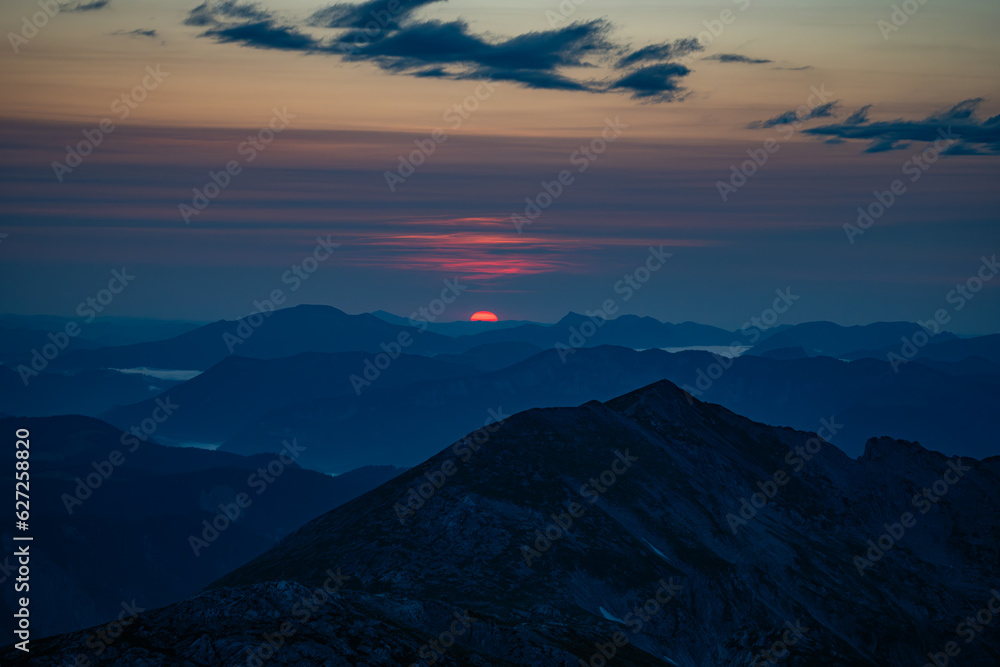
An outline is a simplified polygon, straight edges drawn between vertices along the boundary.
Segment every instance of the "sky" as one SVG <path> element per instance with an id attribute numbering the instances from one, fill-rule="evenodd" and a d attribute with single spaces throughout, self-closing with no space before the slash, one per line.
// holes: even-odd
<path id="1" fill-rule="evenodd" d="M 548 0 L 489 3 L 478 0 L 378 0 L 362 3 L 123 0 L 10 0 L 2 4 L 0 182 L 0 312 L 70 315 L 123 269 L 135 277 L 106 307 L 106 315 L 210 320 L 243 316 L 278 289 L 288 305 L 323 302 L 349 312 L 388 311 L 406 315 L 434 301 L 449 280 L 465 287 L 441 319 L 464 319 L 482 309 L 506 319 L 556 320 L 569 311 L 593 311 L 612 298 L 621 312 L 735 328 L 770 307 L 779 289 L 799 296 L 781 323 L 827 320 L 853 325 L 883 320 L 926 320 L 944 307 L 956 333 L 1000 333 L 1000 284 L 988 261 L 999 251 L 1000 7 L 994 0 L 909 2 L 788 0 L 693 1 Z M 656 271 L 644 272 L 651 246 L 671 255 Z M 649 278 L 629 293 L 615 287 L 627 279 Z M 978 287 L 958 308 L 952 290 Z"/>

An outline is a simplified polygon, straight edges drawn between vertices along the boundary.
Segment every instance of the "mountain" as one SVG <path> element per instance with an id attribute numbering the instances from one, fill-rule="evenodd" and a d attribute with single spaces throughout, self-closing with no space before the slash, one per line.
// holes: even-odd
<path id="1" fill-rule="evenodd" d="M 482 371 L 493 371 L 501 369 L 529 358 L 542 351 L 541 347 L 528 343 L 512 341 L 508 342 L 489 343 L 471 348 L 459 354 L 448 355 L 444 354 L 434 356 L 435 361 L 448 362 L 458 364 L 466 364 Z"/>
<path id="2" fill-rule="evenodd" d="M 401 326 L 425 326 L 428 331 L 452 337 L 506 329 L 534 323 L 521 320 L 502 320 L 495 322 L 472 321 L 426 322 L 412 321 L 408 318 L 395 315 L 378 309 L 372 315 L 387 322 Z"/>
<path id="3" fill-rule="evenodd" d="M 374 385 L 361 395 L 312 400 L 266 413 L 237 432 L 221 449 L 246 454 L 272 451 L 291 435 L 310 446 L 302 465 L 335 473 L 371 463 L 411 466 L 431 455 L 442 442 L 450 442 L 479 427 L 498 413 L 511 414 L 535 407 L 573 406 L 591 400 L 606 400 L 664 378 L 689 389 L 694 394 L 765 423 L 812 430 L 821 418 L 834 418 L 845 425 L 835 442 L 853 455 L 862 453 L 866 440 L 874 434 L 917 440 L 929 447 L 953 454 L 984 456 L 996 453 L 992 407 L 1000 403 L 1000 376 L 964 376 L 932 369 L 917 363 L 904 365 L 896 374 L 887 362 L 867 359 L 848 363 L 825 357 L 790 360 L 776 360 L 751 356 L 728 360 L 706 352 L 637 351 L 616 347 L 582 348 L 570 354 L 551 349 L 507 368 L 492 372 L 391 388 Z"/>
<path id="4" fill-rule="evenodd" d="M 753 665 L 768 661 L 786 665 L 919 665 L 935 654 L 959 648 L 963 666 L 995 665 L 1000 653 L 998 635 L 963 621 L 993 600 L 1000 542 L 1000 460 L 951 459 L 906 441 L 870 439 L 862 457 L 853 460 L 823 438 L 833 436 L 837 426 L 824 426 L 820 435 L 754 423 L 717 405 L 702 403 L 664 381 L 604 403 L 530 411 L 509 418 L 484 438 L 471 437 L 368 493 L 317 518 L 191 600 L 139 616 L 105 652 L 107 664 L 244 664 L 256 658 L 278 665 L 318 664 L 571 665 Z M 86 631 L 34 643 L 31 664 L 51 665 L 86 650 Z M 3 657 L 18 664 L 27 660 L 9 648 Z"/>
<path id="5" fill-rule="evenodd" d="M 94 347 L 130 344 L 164 339 L 184 333 L 203 325 L 205 323 L 177 320 L 161 320 L 145 318 L 111 317 L 99 316 L 89 322 L 83 317 L 75 318 L 37 315 L 32 316 L 0 314 L 0 327 L 26 329 L 44 333 L 65 331 L 67 323 L 75 322 L 79 327 L 79 334 L 74 340 L 82 347 Z"/>
<path id="6" fill-rule="evenodd" d="M 364 379 L 378 373 L 373 386 L 389 388 L 430 380 L 439 380 L 477 373 L 477 369 L 419 356 L 402 355 L 383 370 L 375 367 L 370 352 L 346 352 L 342 353 L 305 353 L 282 359 L 256 359 L 237 356 L 228 357 L 196 377 L 155 398 L 109 410 L 101 418 L 125 430 L 147 418 L 155 408 L 157 400 L 168 400 L 180 406 L 171 417 L 160 425 L 157 434 L 160 439 L 181 442 L 218 443 L 228 438 L 264 413 L 304 401 L 337 396 L 355 396 L 355 378 Z"/>
<path id="7" fill-rule="evenodd" d="M 615 345 L 637 349 L 695 346 L 716 346 L 729 345 L 739 339 L 739 335 L 715 327 L 689 322 L 678 324 L 665 323 L 650 317 L 623 315 L 607 321 L 571 312 L 553 325 L 528 324 L 508 329 L 487 332 L 457 338 L 468 346 L 507 341 L 525 342 L 544 348 L 553 348 L 560 344 L 565 347 L 593 347 L 603 345 Z"/>
<path id="8" fill-rule="evenodd" d="M 939 334 L 930 339 L 929 343 L 921 347 L 912 344 L 912 337 L 910 338 L 911 346 L 904 349 L 905 341 L 897 340 L 890 346 L 876 350 L 860 350 L 849 354 L 844 358 L 853 359 L 868 357 L 888 359 L 891 353 L 905 360 L 915 358 L 920 360 L 934 361 L 957 362 L 972 358 L 980 359 L 991 365 L 1000 365 L 1000 335 L 991 335 L 964 339 L 956 338 L 941 339 Z"/>
<path id="9" fill-rule="evenodd" d="M 299 468 L 297 445 L 287 449 L 283 459 L 272 454 L 252 458 L 202 450 L 165 447 L 127 435 L 100 420 L 76 416 L 65 417 L 0 419 L 0 429 L 12 436 L 18 428 L 30 430 L 30 519 L 32 546 L 30 594 L 33 632 L 40 636 L 113 621 L 126 603 L 148 609 L 184 599 L 226 572 L 252 558 L 307 521 L 383 483 L 401 471 L 390 467 L 361 469 L 336 478 Z M 18 543 L 10 541 L 10 532 L 4 532 L 0 564 L 0 578 L 8 578 Z M 11 438 L 0 477 L 5 488 L 14 490 L 15 449 Z M 213 540 L 210 532 L 205 545 L 192 545 L 191 538 L 205 539 L 205 521 L 224 526 Z M 7 609 L 14 609 L 15 591 L 9 580 L 0 593 Z M 234 506 L 241 493 L 251 501 L 243 507 Z M 219 517 L 224 510 L 237 518 L 232 522 Z M 12 630 L 9 614 L 4 629 Z"/>
<path id="10" fill-rule="evenodd" d="M 153 398 L 177 385 L 177 381 L 153 377 L 137 373 L 122 373 L 111 370 L 90 370 L 72 374 L 64 374 L 44 372 L 29 376 L 26 386 L 19 371 L 7 366 L 0 366 L 0 415 L 41 416 L 63 414 L 78 414 L 95 416 L 117 405 L 139 399 Z"/>
<path id="11" fill-rule="evenodd" d="M 57 345 L 65 338 L 64 346 L 68 349 L 82 349 L 98 347 L 98 343 L 78 337 L 71 337 L 56 328 L 51 331 L 19 327 L 0 327 L 0 362 L 15 368 L 20 365 L 30 366 L 37 350 L 39 357 L 46 360 L 42 355 L 42 351 L 45 346 Z"/>
<path id="12" fill-rule="evenodd" d="M 803 348 L 809 356 L 826 356 L 836 358 L 858 358 L 848 356 L 859 350 L 878 349 L 900 345 L 900 339 L 912 337 L 916 332 L 926 332 L 919 324 L 905 322 L 880 322 L 862 326 L 843 326 L 830 322 L 811 322 L 792 326 L 763 340 L 752 348 L 747 354 L 759 356 L 767 352 L 788 348 Z M 940 340 L 948 340 L 956 338 L 953 334 L 941 331 L 936 338 Z"/>
<path id="13" fill-rule="evenodd" d="M 205 370 L 233 354 L 264 359 L 287 357 L 306 352 L 338 352 L 361 351 L 376 354 L 399 347 L 411 354 L 431 354 L 456 351 L 453 339 L 430 332 L 390 324 L 368 314 L 350 315 L 329 306 L 298 306 L 262 314 L 258 313 L 235 321 L 219 321 L 169 339 L 133 345 L 67 352 L 53 362 L 62 368 L 132 368 L 143 367 L 164 369 Z"/>

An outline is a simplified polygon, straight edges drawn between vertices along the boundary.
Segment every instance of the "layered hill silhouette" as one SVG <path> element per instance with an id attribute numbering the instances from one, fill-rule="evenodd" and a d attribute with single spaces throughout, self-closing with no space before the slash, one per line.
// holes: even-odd
<path id="1" fill-rule="evenodd" d="M 566 665 L 614 663 L 624 665 L 760 665 L 771 655 L 779 665 L 920 665 L 957 639 L 955 628 L 994 597 L 1000 540 L 1000 459 L 950 458 L 905 441 L 872 438 L 860 459 L 851 459 L 830 442 L 841 426 L 826 422 L 817 434 L 757 424 L 662 381 L 607 402 L 523 412 L 449 447 L 408 472 L 305 525 L 270 550 L 215 582 L 207 591 L 185 602 L 140 615 L 103 653 L 106 664 L 244 664 L 262 656 L 275 665 L 326 664 Z M 87 630 L 33 644 L 32 664 L 51 665 L 86 651 Z M 963 665 L 994 665 L 1000 657 L 1000 639 L 988 630 L 959 645 Z M 25 660 L 9 648 L 3 658 L 19 665 Z"/>
<path id="2" fill-rule="evenodd" d="M 28 374 L 22 377 L 21 373 L 9 366 L 0 366 L 0 415 L 44 416 L 63 414 L 76 414 L 96 416 L 107 410 L 124 403 L 131 403 L 138 399 L 153 399 L 178 384 L 176 380 L 157 378 L 138 373 L 121 373 L 113 370 L 101 369 L 88 370 L 73 374 L 65 374 L 46 372 Z"/>
<path id="3" fill-rule="evenodd" d="M 515 328 L 493 330 L 478 334 L 458 337 L 459 342 L 482 344 L 509 341 L 524 342 L 544 348 L 553 348 L 559 345 L 570 347 L 593 347 L 603 345 L 617 345 L 639 349 L 692 346 L 721 346 L 731 344 L 735 339 L 734 333 L 716 327 L 690 322 L 675 324 L 662 322 L 654 318 L 624 315 L 606 321 L 571 312 L 553 325 L 527 324 Z"/>
<path id="4" fill-rule="evenodd" d="M 511 327 L 491 327 L 481 333 L 450 336 L 436 333 L 428 323 L 412 323 L 399 317 L 390 322 L 370 314 L 350 315 L 330 306 L 298 306 L 230 321 L 218 321 L 168 339 L 122 346 L 68 351 L 53 363 L 62 370 L 147 367 L 162 369 L 205 370 L 231 355 L 268 359 L 287 357 L 306 352 L 330 353 L 356 351 L 379 353 L 398 340 L 401 333 L 410 336 L 410 342 L 404 346 L 407 353 L 423 355 L 460 354 L 472 348 L 499 343 L 529 344 L 544 349 L 559 345 L 589 347 L 610 344 L 639 348 L 680 347 L 698 345 L 729 345 L 735 334 L 718 328 L 694 323 L 670 324 L 648 317 L 624 316 L 605 322 L 588 336 L 590 318 L 572 313 L 551 326 L 529 323 Z"/>
<path id="5" fill-rule="evenodd" d="M 221 449 L 246 454 L 272 451 L 291 435 L 310 446 L 302 465 L 337 473 L 374 462 L 410 466 L 431 455 L 440 445 L 481 427 L 497 413 L 511 414 L 534 407 L 575 406 L 592 399 L 604 400 L 665 378 L 704 398 L 768 424 L 814 429 L 822 418 L 836 418 L 845 425 L 835 442 L 851 454 L 859 456 L 871 435 L 885 435 L 914 440 L 944 452 L 983 457 L 996 452 L 992 407 L 1000 403 L 1000 376 L 951 373 L 916 362 L 902 366 L 897 374 L 888 362 L 870 359 L 847 363 L 824 357 L 787 360 L 747 357 L 729 360 L 699 350 L 671 354 L 658 350 L 636 351 L 617 347 L 584 348 L 567 355 L 552 349 L 496 372 L 423 381 L 397 387 L 377 381 L 361 393 L 309 400 L 271 409 L 230 434 Z M 193 431 L 215 429 L 219 421 L 215 409 L 201 410 L 194 405 L 185 438 Z M 107 417 L 124 429 L 134 417 L 119 421 L 110 413 Z M 176 438 L 172 420 L 163 425 L 167 436 Z"/>
<path id="6" fill-rule="evenodd" d="M 94 418 L 66 417 L 0 419 L 0 428 L 11 434 L 24 427 L 30 431 L 30 497 L 32 548 L 30 593 L 33 631 L 37 637 L 115 620 L 125 604 L 150 609 L 191 596 L 211 581 L 263 551 L 307 521 L 393 477 L 400 470 L 387 466 L 357 470 L 336 478 L 300 468 L 295 462 L 302 453 L 289 448 L 283 460 L 273 454 L 251 457 L 187 448 L 163 447 L 152 440 L 142 441 Z M 10 583 L 17 566 L 15 545 L 5 532 L 0 561 L 0 573 Z M 0 477 L 7 488 L 14 489 L 14 447 L 10 447 Z M 14 585 L 4 585 L 0 594 L 9 609 L 16 608 Z M 236 514 L 231 507 L 241 492 L 252 501 Z M 216 529 L 216 538 L 206 531 L 205 520 Z M 12 632 L 12 617 L 7 616 L 3 628 Z"/>
<path id="7" fill-rule="evenodd" d="M 986 362 L 986 365 L 1000 365 L 1000 335 L 990 335 L 964 339 L 943 337 L 939 334 L 930 339 L 929 344 L 919 347 L 913 346 L 912 350 L 914 354 L 902 358 L 909 359 L 914 358 L 929 361 L 959 362 L 968 359 L 974 359 Z M 892 354 L 903 356 L 903 342 L 897 340 L 890 346 L 872 350 L 860 350 L 845 356 L 851 359 L 870 357 L 887 359 Z"/>
<path id="8" fill-rule="evenodd" d="M 180 442 L 189 441 L 207 443 L 222 442 L 258 419 L 263 413 L 302 402 L 337 396 L 357 396 L 352 376 L 364 380 L 366 373 L 377 373 L 379 385 L 388 388 L 408 385 L 423 381 L 435 381 L 475 374 L 477 370 L 467 366 L 414 355 L 402 355 L 384 369 L 376 368 L 369 352 L 346 352 L 341 353 L 306 353 L 282 359 L 255 359 L 238 356 L 228 357 L 200 375 L 163 393 L 163 399 L 169 398 L 180 406 L 159 432 L 161 436 Z M 156 398 L 112 409 L 100 416 L 125 430 L 147 417 L 156 406 Z"/>
<path id="9" fill-rule="evenodd" d="M 830 322 L 809 322 L 785 328 L 755 345 L 747 354 L 760 355 L 785 348 L 799 348 L 809 356 L 821 356 L 856 359 L 866 356 L 885 358 L 884 354 L 877 352 L 885 348 L 898 348 L 903 338 L 910 338 L 915 334 L 926 330 L 918 324 L 907 322 L 881 322 L 860 326 L 843 326 Z M 934 338 L 939 341 L 957 340 L 953 333 L 941 332 Z M 863 350 L 874 351 L 866 355 L 858 353 Z"/>
<path id="10" fill-rule="evenodd" d="M 66 369 L 97 368 L 129 368 L 144 367 L 166 369 L 205 370 L 233 354 L 264 359 L 287 357 L 306 352 L 322 352 L 327 353 L 357 351 L 376 353 L 383 352 L 382 345 L 397 342 L 401 333 L 412 337 L 407 349 L 410 353 L 427 354 L 454 351 L 454 340 L 429 331 L 418 332 L 414 327 L 391 324 L 369 314 L 350 315 L 330 306 L 299 306 L 262 314 L 256 313 L 236 321 L 221 320 L 168 339 L 132 345 L 66 352 L 56 361 L 58 367 Z"/>

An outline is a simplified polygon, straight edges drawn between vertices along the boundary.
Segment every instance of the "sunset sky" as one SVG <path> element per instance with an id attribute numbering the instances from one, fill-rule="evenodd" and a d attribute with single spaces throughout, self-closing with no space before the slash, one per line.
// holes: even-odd
<path id="1" fill-rule="evenodd" d="M 127 267 L 137 278 L 108 310 L 108 315 L 216 319 L 242 316 L 276 287 L 290 291 L 284 272 L 313 255 L 319 237 L 340 246 L 291 294 L 289 303 L 327 303 L 353 313 L 381 309 L 407 315 L 439 296 L 444 279 L 460 278 L 470 286 L 443 317 L 463 320 L 483 309 L 507 319 L 556 320 L 568 311 L 594 309 L 614 294 L 614 283 L 644 263 L 650 247 L 666 246 L 672 257 L 622 308 L 622 312 L 736 328 L 771 304 L 778 288 L 801 296 L 784 323 L 827 319 L 846 324 L 930 318 L 954 288 L 1000 250 L 1000 41 L 1000 5 L 994 0 L 910 1 L 911 17 L 882 0 L 686 0 L 517 0 L 401 0 L 325 5 L 312 0 L 251 3 L 148 0 L 86 0 L 65 3 L 35 31 L 44 1 L 9 0 L 0 5 L 3 173 L 0 312 L 72 314 L 78 302 L 105 286 L 112 270 Z M 1000 332 L 1000 278 L 955 313 L 951 329 L 963 334 Z M 863 235 L 844 231 L 898 178 L 906 188 Z M 527 205 L 558 183 L 562 171 L 566 182 L 541 215 L 522 226 Z M 197 196 L 229 163 L 228 184 L 200 211 Z M 719 188 L 753 155 L 767 157 L 743 185 Z M 100 143 L 74 167 L 66 148 L 95 140 Z M 420 166 L 400 171 L 400 157 L 420 152 Z"/>

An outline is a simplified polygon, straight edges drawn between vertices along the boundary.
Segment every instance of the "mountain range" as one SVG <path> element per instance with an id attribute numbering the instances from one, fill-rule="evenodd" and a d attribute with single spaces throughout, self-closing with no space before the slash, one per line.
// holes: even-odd
<path id="1" fill-rule="evenodd" d="M 369 464 L 416 465 L 441 445 L 483 426 L 486 420 L 536 407 L 574 406 L 592 399 L 604 400 L 665 378 L 696 395 L 765 423 L 810 429 L 822 418 L 833 418 L 845 424 L 836 442 L 849 454 L 860 455 L 869 436 L 884 435 L 919 441 L 927 447 L 948 453 L 983 457 L 996 451 L 990 407 L 1000 403 L 1000 374 L 981 367 L 977 374 L 954 362 L 904 364 L 896 372 L 886 360 L 866 359 L 850 362 L 823 357 L 782 360 L 748 355 L 731 360 L 703 351 L 671 352 L 604 346 L 573 351 L 546 350 L 500 370 L 481 372 L 464 363 L 464 355 L 425 358 L 403 355 L 359 394 L 352 390 L 351 375 L 362 373 L 365 354 L 309 355 L 266 361 L 234 357 L 153 399 L 107 411 L 101 417 L 125 430 L 150 414 L 157 400 L 169 399 L 182 406 L 158 431 L 158 437 L 173 442 L 223 443 L 220 449 L 246 455 L 276 451 L 291 436 L 308 445 L 302 464 L 334 474 Z"/>
<path id="2" fill-rule="evenodd" d="M 816 434 L 752 422 L 717 405 L 702 403 L 665 380 L 606 402 L 592 401 L 575 408 L 531 409 L 449 447 L 407 472 L 304 525 L 271 549 L 216 581 L 197 597 L 137 616 L 102 652 L 110 664 L 245 664 L 265 657 L 269 664 L 576 665 L 752 665 L 772 661 L 782 665 L 915 665 L 958 648 L 962 665 L 994 665 L 1000 657 L 1000 639 L 987 628 L 965 620 L 994 599 L 1000 544 L 1000 456 L 981 460 L 937 454 L 911 442 L 874 437 L 855 460 L 833 445 L 839 426 L 826 420 Z M 53 665 L 87 652 L 92 629 L 42 640 L 34 645 L 30 664 Z M 3 657 L 13 665 L 26 660 L 9 647 Z"/>
<path id="3" fill-rule="evenodd" d="M 165 447 L 152 440 L 142 441 L 94 418 L 67 416 L 63 417 L 0 419 L 0 429 L 11 434 L 21 428 L 30 430 L 30 504 L 33 545 L 31 593 L 34 632 L 41 636 L 113 621 L 125 603 L 148 609 L 181 600 L 268 548 L 308 520 L 379 485 L 401 471 L 390 466 L 372 467 L 333 477 L 298 467 L 299 450 L 296 442 L 281 459 L 273 454 L 252 457 L 188 448 Z M 0 595 L 9 609 L 15 608 L 16 592 L 10 582 L 18 564 L 9 528 L 4 530 L 0 571 Z M 243 492 L 251 500 L 231 522 L 217 518 Z M 6 488 L 14 489 L 14 447 L 8 448 L 1 478 Z M 214 540 L 198 543 L 207 531 L 204 521 L 226 526 Z M 12 631 L 11 615 L 3 627 Z"/>

